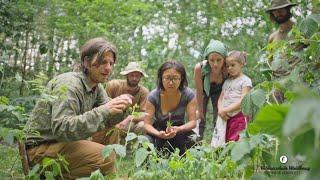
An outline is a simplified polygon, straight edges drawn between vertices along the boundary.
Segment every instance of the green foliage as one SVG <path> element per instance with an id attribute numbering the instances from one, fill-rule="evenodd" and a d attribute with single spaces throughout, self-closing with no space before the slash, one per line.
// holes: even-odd
<path id="1" fill-rule="evenodd" d="M 63 177 L 63 173 L 69 172 L 68 166 L 68 162 L 66 161 L 64 157 L 58 154 L 58 157 L 55 159 L 47 157 L 43 158 L 41 164 L 37 164 L 34 166 L 26 177 L 26 179 L 30 179 L 31 180 L 36 179 L 40 179 L 40 176 L 43 175 L 47 179 L 55 179 L 59 177 Z"/>
<path id="2" fill-rule="evenodd" d="M 23 179 L 23 171 L 21 165 L 18 149 L 12 146 L 7 146 L 0 143 L 0 173 L 1 179 Z"/>
<path id="3" fill-rule="evenodd" d="M 105 179 L 103 175 L 100 171 L 99 169 L 97 170 L 92 173 L 91 174 L 89 178 L 91 180 L 104 180 Z"/>
<path id="4" fill-rule="evenodd" d="M 277 137 L 281 137 L 281 133 L 282 125 L 287 114 L 289 110 L 289 106 L 281 104 L 283 105 L 267 105 L 262 108 L 261 108 L 253 122 L 249 126 L 249 132 L 254 134 L 261 133 L 273 134 L 279 136 Z"/>
<path id="5" fill-rule="evenodd" d="M 135 162 L 136 167 L 140 167 L 147 158 L 149 154 L 149 150 L 148 152 L 145 148 L 140 148 L 136 150 L 134 162 Z"/>
<path id="6" fill-rule="evenodd" d="M 10 105 L 9 99 L 7 97 L 1 96 L 0 97 L 0 122 L 3 127 L 19 128 L 19 126 L 25 124 L 26 120 L 25 110 L 23 106 L 16 106 Z"/>
<path id="7" fill-rule="evenodd" d="M 144 178 L 153 179 L 161 178 L 178 179 L 193 179 L 199 177 L 206 179 L 233 178 L 250 177 L 253 175 L 253 171 L 244 171 L 245 169 L 256 168 L 251 165 L 253 161 L 261 158 L 259 153 L 254 152 L 264 150 L 273 154 L 272 150 L 275 145 L 275 139 L 267 135 L 258 135 L 240 141 L 241 142 L 227 144 L 226 148 L 221 153 L 220 149 L 214 149 L 205 144 L 191 148 L 186 152 L 185 157 L 180 157 L 177 152 L 174 153 L 167 159 L 155 154 L 151 154 L 147 162 L 149 164 L 144 168 L 136 172 L 133 177 L 136 179 L 146 179 Z M 226 154 L 231 154 L 231 156 L 226 156 Z"/>
<path id="8" fill-rule="evenodd" d="M 319 98 L 309 97 L 311 98 L 307 98 L 299 99 L 293 102 L 292 107 L 286 117 L 285 122 L 283 126 L 282 131 L 285 136 L 289 136 L 300 131 L 303 126 L 308 125 L 314 128 L 315 131 L 319 131 L 320 133 L 320 124 L 318 120 L 318 118 L 320 115 L 319 108 L 320 102 Z"/>
<path id="9" fill-rule="evenodd" d="M 249 125 L 248 130 L 239 142 L 230 143 L 223 149 L 213 149 L 206 145 L 192 147 L 183 158 L 174 153 L 169 159 L 159 156 L 151 143 L 144 137 L 127 132 L 125 145 L 108 145 L 103 149 L 104 158 L 114 152 L 120 156 L 120 163 L 131 155 L 126 150 L 131 145 L 134 158 L 124 169 L 129 169 L 128 178 L 141 179 L 196 179 L 200 177 L 207 179 L 247 179 L 261 177 L 274 177 L 271 175 L 254 172 L 259 166 L 272 164 L 278 152 L 279 143 L 294 156 L 303 156 L 302 164 L 311 167 L 305 178 L 310 179 L 319 176 L 320 158 L 319 153 L 319 111 L 315 108 L 319 107 L 320 81 L 320 49 L 319 14 L 312 14 L 304 18 L 311 6 L 315 10 L 319 9 L 317 1 L 300 1 L 299 6 L 302 10 L 302 16 L 298 17 L 294 14 L 298 23 L 289 34 L 291 40 L 268 44 L 265 48 L 267 32 L 272 32 L 274 26 L 269 20 L 265 8 L 270 2 L 266 0 L 260 1 L 247 0 L 213 1 L 112 1 L 63 1 L 59 0 L 51 1 L 15 1 L 0 1 L 0 125 L 1 143 L 14 144 L 15 139 L 23 139 L 24 135 L 20 130 L 38 97 L 47 102 L 66 97 L 67 88 L 63 87 L 56 92 L 51 92 L 44 86 L 53 75 L 72 70 L 71 66 L 79 61 L 78 49 L 89 38 L 100 36 L 105 37 L 115 43 L 120 52 L 111 79 L 121 77 L 118 72 L 130 61 L 141 61 L 150 78 L 143 78 L 141 83 L 150 89 L 154 88 L 158 68 L 167 59 L 177 59 L 185 65 L 190 86 L 194 88 L 193 73 L 194 65 L 202 59 L 201 54 L 206 45 L 211 38 L 223 40 L 232 49 L 243 50 L 249 53 L 248 62 L 245 69 L 245 74 L 252 78 L 255 85 L 253 89 L 242 101 L 241 110 L 252 118 L 253 122 Z M 58 166 L 51 160 L 46 160 L 47 170 L 43 170 L 43 165 L 36 165 L 28 177 L 39 177 L 39 172 L 49 179 L 59 176 L 64 167 Z M 272 72 L 280 68 L 290 71 L 284 78 L 276 78 Z M 309 90 L 301 95 L 295 88 L 295 84 L 305 85 Z M 276 96 L 276 92 L 283 92 L 285 99 L 284 104 L 280 104 Z M 134 106 L 129 113 L 135 118 L 142 115 Z M 295 68 L 291 68 L 289 60 L 293 58 L 301 61 Z M 92 173 L 92 179 L 103 179 L 102 175 L 98 170 Z M 316 94 L 316 97 L 305 97 L 304 94 Z M 61 68 L 56 68 L 55 64 L 59 64 Z M 175 46 L 168 46 L 174 41 Z M 148 54 L 142 54 L 143 49 Z"/>
<path id="10" fill-rule="evenodd" d="M 264 90 L 260 89 L 253 89 L 244 97 L 241 103 L 241 110 L 243 113 L 252 117 L 254 117 L 258 110 L 265 104 L 266 100 L 266 93 Z"/>
<path id="11" fill-rule="evenodd" d="M 25 136 L 22 130 L 16 129 L 6 128 L 0 127 L 0 139 L 3 139 L 4 142 L 10 145 L 14 145 L 16 139 L 17 140 L 22 140 L 26 137 Z"/>
<path id="12" fill-rule="evenodd" d="M 299 27 L 300 30 L 303 35 L 307 38 L 311 38 L 312 35 L 320 31 L 320 14 L 313 14 L 308 16 L 300 22 Z"/>

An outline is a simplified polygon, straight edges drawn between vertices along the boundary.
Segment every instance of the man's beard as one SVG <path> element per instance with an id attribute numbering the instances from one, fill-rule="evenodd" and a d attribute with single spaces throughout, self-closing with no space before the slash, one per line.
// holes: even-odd
<path id="1" fill-rule="evenodd" d="M 280 19 L 276 17 L 274 17 L 274 21 L 275 20 L 277 24 L 282 24 L 288 21 L 289 21 L 290 17 L 291 19 L 291 14 L 290 13 L 286 13 L 288 14 L 284 17 Z"/>
<path id="2" fill-rule="evenodd" d="M 128 86 L 134 88 L 132 87 L 137 87 L 139 83 L 139 81 L 130 81 L 128 78 L 127 81 Z"/>

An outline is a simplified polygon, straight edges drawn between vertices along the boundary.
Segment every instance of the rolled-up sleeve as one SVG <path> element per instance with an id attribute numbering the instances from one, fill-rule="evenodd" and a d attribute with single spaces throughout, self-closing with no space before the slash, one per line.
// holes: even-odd
<path id="1" fill-rule="evenodd" d="M 69 89 L 67 93 L 67 99 L 57 101 L 52 104 L 52 117 L 51 126 L 53 135 L 58 139 L 62 141 L 72 141 L 76 140 L 85 139 L 89 137 L 94 133 L 105 128 L 106 126 L 110 127 L 119 122 L 120 122 L 123 117 L 123 114 L 111 115 L 105 105 L 101 105 L 96 107 L 89 111 L 82 113 L 80 108 L 82 104 L 80 104 L 79 97 L 81 96 L 81 92 L 77 92 L 77 90 L 73 90 Z M 99 104 L 107 103 L 99 101 Z M 105 96 L 101 96 L 100 98 L 104 97 Z"/>
<path id="2" fill-rule="evenodd" d="M 79 100 L 77 100 L 77 93 L 73 92 L 72 90 L 68 90 L 67 99 L 54 102 L 52 105 L 52 119 L 51 123 L 52 131 L 53 135 L 59 139 L 66 141 L 78 140 L 87 138 L 95 132 L 104 128 L 105 126 L 105 122 L 110 115 L 108 109 L 104 106 L 100 106 L 93 109 L 82 114 L 80 114 L 80 108 L 81 106 Z"/>

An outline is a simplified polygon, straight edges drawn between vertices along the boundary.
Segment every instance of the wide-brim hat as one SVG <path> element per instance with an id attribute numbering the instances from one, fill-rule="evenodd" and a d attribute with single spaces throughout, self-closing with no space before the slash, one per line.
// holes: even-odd
<path id="1" fill-rule="evenodd" d="M 141 65 L 137 62 L 130 62 L 125 68 L 124 70 L 119 73 L 122 75 L 126 75 L 132 72 L 140 72 L 144 77 L 148 77 L 148 76 L 143 70 L 140 66 Z"/>
<path id="2" fill-rule="evenodd" d="M 271 7 L 270 7 L 265 11 L 268 12 L 272 11 L 274 10 L 283 8 L 288 7 L 292 7 L 297 5 L 297 3 L 292 3 L 287 0 L 272 0 L 271 3 Z"/>

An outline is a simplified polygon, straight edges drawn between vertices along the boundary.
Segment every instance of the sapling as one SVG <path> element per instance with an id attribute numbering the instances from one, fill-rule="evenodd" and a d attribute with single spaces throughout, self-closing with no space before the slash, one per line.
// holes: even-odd
<path id="1" fill-rule="evenodd" d="M 168 133 L 172 131 L 172 125 L 173 123 L 171 119 L 171 112 L 169 112 L 168 115 L 168 121 L 166 123 L 167 128 L 166 129 L 167 134 Z"/>

